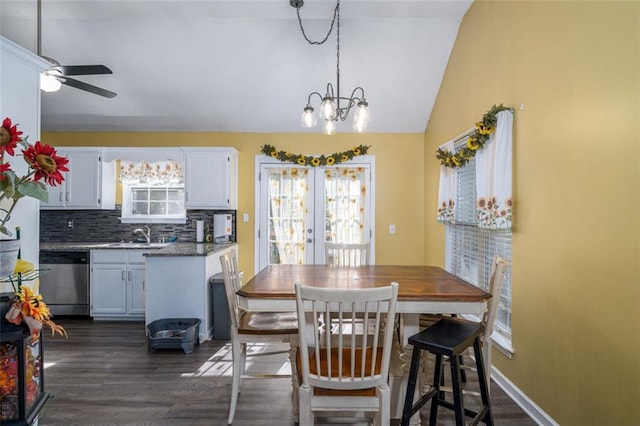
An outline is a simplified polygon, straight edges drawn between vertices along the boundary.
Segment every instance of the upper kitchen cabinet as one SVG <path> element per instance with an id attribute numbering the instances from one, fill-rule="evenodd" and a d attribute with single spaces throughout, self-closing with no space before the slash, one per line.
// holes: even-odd
<path id="1" fill-rule="evenodd" d="M 41 208 L 46 209 L 115 209 L 115 163 L 104 163 L 102 149 L 76 148 L 59 148 L 57 152 L 69 160 L 68 166 L 69 170 L 66 174 L 63 184 L 49 189 L 49 203 L 41 203 Z"/>
<path id="2" fill-rule="evenodd" d="M 196 149 L 184 148 L 185 158 L 185 205 L 187 209 L 237 209 L 238 151 L 233 148 L 216 148 Z"/>

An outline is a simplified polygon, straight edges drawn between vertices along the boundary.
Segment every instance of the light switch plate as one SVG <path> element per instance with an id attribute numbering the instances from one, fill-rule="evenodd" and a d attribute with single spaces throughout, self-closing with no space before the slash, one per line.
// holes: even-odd
<path id="1" fill-rule="evenodd" d="M 248 222 L 249 220 L 249 214 L 247 213 L 243 213 L 243 222 Z"/>
<path id="2" fill-rule="evenodd" d="M 389 234 L 395 234 L 396 232 L 396 228 L 395 224 L 390 224 L 389 227 Z"/>

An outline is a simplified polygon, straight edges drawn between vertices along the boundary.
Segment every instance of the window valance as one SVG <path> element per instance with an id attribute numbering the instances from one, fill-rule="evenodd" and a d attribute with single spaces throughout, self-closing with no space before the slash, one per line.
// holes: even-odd
<path id="1" fill-rule="evenodd" d="M 184 172 L 183 163 L 171 160 L 165 161 L 159 161 L 149 162 L 145 161 L 139 162 L 121 161 L 120 166 L 120 180 L 122 183 L 135 184 L 161 185 L 176 185 L 184 183 Z"/>
<path id="2" fill-rule="evenodd" d="M 513 110 L 505 108 L 496 114 L 494 118 L 496 122 L 494 127 L 480 149 L 473 150 L 475 154 L 454 167 L 442 160 L 455 158 L 460 151 L 468 148 L 470 140 L 475 137 L 477 129 L 468 132 L 461 138 L 447 142 L 439 147 L 438 154 L 441 161 L 438 201 L 437 220 L 443 223 L 456 223 L 456 199 L 457 183 L 459 170 L 463 167 L 475 156 L 476 223 L 479 228 L 488 229 L 511 229 L 513 208 L 512 195 L 512 142 Z"/>

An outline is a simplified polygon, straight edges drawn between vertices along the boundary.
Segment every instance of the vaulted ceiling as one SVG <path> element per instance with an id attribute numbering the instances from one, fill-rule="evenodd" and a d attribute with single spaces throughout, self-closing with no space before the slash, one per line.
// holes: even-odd
<path id="1" fill-rule="evenodd" d="M 233 132 L 320 132 L 319 128 L 305 129 L 300 126 L 300 117 L 310 92 L 324 92 L 328 83 L 336 84 L 336 30 L 323 45 L 311 45 L 302 37 L 295 9 L 285 0 L 42 0 L 41 54 L 55 59 L 65 65 L 104 64 L 114 71 L 112 75 L 80 76 L 76 79 L 116 92 L 117 97 L 110 99 L 66 86 L 57 92 L 42 94 L 42 130 L 47 131 L 200 131 Z M 342 96 L 349 96 L 355 87 L 362 86 L 371 110 L 370 132 L 421 133 L 425 130 L 461 21 L 473 0 L 342 0 L 340 28 L 340 90 Z M 37 52 L 37 0 L 1 0 L 0 5 L 0 34 L 32 51 Z M 306 0 L 300 12 L 305 31 L 311 40 L 321 40 L 328 32 L 335 5 L 335 0 Z M 349 119 L 338 125 L 338 132 L 352 132 Z"/>

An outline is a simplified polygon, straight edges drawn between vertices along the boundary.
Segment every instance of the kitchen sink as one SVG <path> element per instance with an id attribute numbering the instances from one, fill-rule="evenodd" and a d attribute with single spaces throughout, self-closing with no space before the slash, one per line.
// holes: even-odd
<path id="1" fill-rule="evenodd" d="M 127 242 L 121 242 L 117 243 L 112 243 L 107 246 L 113 248 L 140 248 L 157 249 L 167 247 L 172 243 L 149 243 Z"/>

